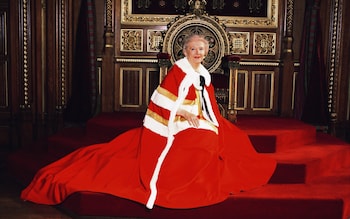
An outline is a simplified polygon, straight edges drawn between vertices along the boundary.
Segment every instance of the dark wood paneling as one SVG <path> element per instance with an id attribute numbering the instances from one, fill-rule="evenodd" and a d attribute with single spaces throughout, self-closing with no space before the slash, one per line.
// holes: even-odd
<path id="1" fill-rule="evenodd" d="M 9 62 L 10 64 L 9 48 L 10 44 L 9 43 L 10 30 L 9 19 L 9 8 L 8 1 L 1 0 L 0 3 L 0 151 L 9 151 L 12 146 L 12 129 L 13 127 L 10 103 L 11 88 L 10 83 L 10 69 Z"/>
<path id="2" fill-rule="evenodd" d="M 8 10 L 5 8 L 0 8 L 0 110 L 4 110 L 8 109 L 9 105 L 9 83 L 8 54 L 8 30 L 9 32 L 7 20 L 8 18 Z"/>
<path id="3" fill-rule="evenodd" d="M 237 89 L 236 96 L 237 94 L 236 104 L 236 108 L 243 109 L 243 110 L 246 109 L 247 104 L 248 90 L 248 71 L 238 71 L 237 78 L 236 76 L 237 84 Z"/>
<path id="4" fill-rule="evenodd" d="M 273 89 L 272 84 L 274 79 L 273 76 L 273 71 L 272 73 L 258 72 L 254 72 L 254 74 L 252 75 L 254 83 L 252 84 L 252 88 L 254 91 L 252 99 L 252 108 L 258 110 L 263 110 L 270 111 L 270 108 L 274 107 L 273 106 L 273 94 L 272 96 Z"/>
<path id="5" fill-rule="evenodd" d="M 121 105 L 130 106 L 134 106 L 136 107 L 141 105 L 142 101 L 141 97 L 140 96 L 140 91 L 142 88 L 142 68 L 122 68 L 121 71 L 121 101 Z"/>

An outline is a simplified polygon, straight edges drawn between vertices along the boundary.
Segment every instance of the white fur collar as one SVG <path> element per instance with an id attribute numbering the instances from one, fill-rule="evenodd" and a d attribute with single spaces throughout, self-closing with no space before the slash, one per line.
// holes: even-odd
<path id="1" fill-rule="evenodd" d="M 202 89 L 199 84 L 199 75 L 202 75 L 205 79 L 205 83 L 208 87 L 211 82 L 211 77 L 209 71 L 201 64 L 199 68 L 199 72 L 196 72 L 191 65 L 186 57 L 175 62 L 176 65 L 184 71 L 187 75 L 191 77 L 193 81 L 193 85 L 198 89 Z"/>

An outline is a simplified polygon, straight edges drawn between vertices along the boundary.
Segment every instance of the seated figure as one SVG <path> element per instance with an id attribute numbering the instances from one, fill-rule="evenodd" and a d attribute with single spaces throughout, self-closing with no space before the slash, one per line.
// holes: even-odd
<path id="1" fill-rule="evenodd" d="M 183 46 L 183 52 L 185 57 L 175 62 L 162 82 L 154 92 L 144 118 L 143 126 L 128 131 L 118 136 L 110 142 L 83 147 L 50 164 L 38 171 L 31 183 L 21 193 L 22 199 L 42 204 L 59 204 L 74 192 L 85 191 L 104 193 L 136 201 L 151 209 L 155 205 L 170 208 L 193 208 L 215 204 L 223 201 L 232 195 L 258 187 L 262 186 L 268 182 L 276 167 L 276 161 L 265 155 L 257 153 L 253 147 L 247 135 L 233 124 L 221 116 L 215 100 L 214 90 L 208 70 L 201 64 L 208 51 L 209 45 L 203 36 L 193 34 L 187 37 Z"/>

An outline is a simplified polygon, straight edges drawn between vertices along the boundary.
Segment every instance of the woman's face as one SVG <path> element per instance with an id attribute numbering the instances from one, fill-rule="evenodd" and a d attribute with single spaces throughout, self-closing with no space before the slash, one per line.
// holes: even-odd
<path id="1" fill-rule="evenodd" d="M 199 39 L 195 37 L 188 42 L 184 50 L 184 55 L 185 55 L 192 66 L 198 66 L 203 60 L 204 59 L 207 52 L 206 44 L 200 39 Z"/>

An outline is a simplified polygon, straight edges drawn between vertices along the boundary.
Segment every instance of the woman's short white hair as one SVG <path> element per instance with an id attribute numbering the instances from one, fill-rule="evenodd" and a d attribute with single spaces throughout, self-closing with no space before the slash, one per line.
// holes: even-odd
<path id="1" fill-rule="evenodd" d="M 204 35 L 195 34 L 191 34 L 191 35 L 186 36 L 183 43 L 183 49 L 184 51 L 187 47 L 188 43 L 195 39 L 195 40 L 202 41 L 205 45 L 205 54 L 207 54 L 209 50 L 209 42 L 205 37 Z"/>

